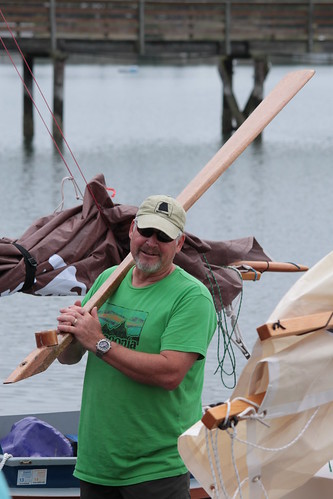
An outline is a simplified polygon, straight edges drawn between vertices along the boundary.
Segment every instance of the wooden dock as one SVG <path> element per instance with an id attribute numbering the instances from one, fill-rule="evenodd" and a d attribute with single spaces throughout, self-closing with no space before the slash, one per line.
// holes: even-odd
<path id="1" fill-rule="evenodd" d="M 24 51 L 37 56 L 48 56 L 57 50 L 67 55 L 90 55 L 107 57 L 112 61 L 122 59 L 132 62 L 182 60 L 186 59 L 211 58 L 228 55 L 249 57 L 260 54 L 269 55 L 283 55 L 311 53 L 333 53 L 333 2 L 329 0 L 296 0 L 289 2 L 282 0 L 254 0 L 250 1 L 238 0 L 166 0 L 71 0 L 67 1 L 55 0 L 40 1 L 36 0 L 1 0 L 0 7 L 18 42 Z M 0 34 L 12 46 L 12 42 L 4 20 L 0 18 Z"/>
<path id="2" fill-rule="evenodd" d="M 68 0 L 0 0 L 0 34 L 2 45 L 11 51 L 17 50 L 16 42 L 23 52 L 31 68 L 36 57 L 50 57 L 54 63 L 54 112 L 61 126 L 62 122 L 62 91 L 65 61 L 71 58 L 88 57 L 96 62 L 102 58 L 104 62 L 136 64 L 152 63 L 157 64 L 193 63 L 198 62 L 217 64 L 223 83 L 223 107 L 222 132 L 228 134 L 242 123 L 263 98 L 263 84 L 268 71 L 268 60 L 273 57 L 292 58 L 293 62 L 312 56 L 333 58 L 333 0 L 296 0 L 289 2 L 282 0 L 193 0 Z M 233 91 L 233 64 L 235 59 L 247 59 L 254 64 L 254 84 L 250 97 L 243 110 L 239 109 Z M 33 136 L 32 111 L 26 95 L 24 135 Z M 32 88 L 31 73 L 26 69 L 24 77 L 28 88 Z"/>

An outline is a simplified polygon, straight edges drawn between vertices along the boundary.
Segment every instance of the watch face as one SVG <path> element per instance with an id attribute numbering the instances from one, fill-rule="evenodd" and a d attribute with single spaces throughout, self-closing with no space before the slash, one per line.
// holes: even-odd
<path id="1" fill-rule="evenodd" d="M 105 340 L 103 339 L 98 342 L 98 348 L 103 351 L 107 351 L 110 347 L 110 345 L 109 341 L 105 339 Z"/>
<path id="2" fill-rule="evenodd" d="M 98 341 L 96 347 L 96 354 L 97 356 L 101 356 L 105 353 L 109 351 L 111 347 L 111 343 L 110 340 L 106 339 L 102 339 Z"/>

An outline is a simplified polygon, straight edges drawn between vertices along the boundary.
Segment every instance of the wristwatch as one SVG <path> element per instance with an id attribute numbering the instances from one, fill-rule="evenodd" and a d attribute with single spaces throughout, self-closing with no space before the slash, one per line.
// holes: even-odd
<path id="1" fill-rule="evenodd" d="M 96 345 L 96 356 L 100 358 L 102 358 L 104 354 L 106 354 L 111 348 L 112 347 L 111 342 L 110 340 L 106 338 L 103 338 L 99 340 Z"/>

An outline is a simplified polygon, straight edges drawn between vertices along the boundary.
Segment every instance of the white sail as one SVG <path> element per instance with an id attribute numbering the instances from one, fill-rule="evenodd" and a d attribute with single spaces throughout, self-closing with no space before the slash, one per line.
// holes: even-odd
<path id="1" fill-rule="evenodd" d="M 241 420 L 233 430 L 207 430 L 201 421 L 192 427 L 179 438 L 178 447 L 185 464 L 211 497 L 228 497 L 281 499 L 283 497 L 298 498 L 297 491 L 313 477 L 333 455 L 330 431 L 333 418 L 333 334 L 323 329 L 305 335 L 268 339 L 263 341 L 257 340 L 251 358 L 243 370 L 231 398 L 246 397 L 252 394 L 265 393 L 255 418 Z M 330 253 L 297 281 L 280 302 L 269 318 L 269 322 L 317 312 L 331 311 L 333 307 L 333 253 Z M 303 490 L 301 499 L 313 499 L 312 491 L 308 497 Z"/>

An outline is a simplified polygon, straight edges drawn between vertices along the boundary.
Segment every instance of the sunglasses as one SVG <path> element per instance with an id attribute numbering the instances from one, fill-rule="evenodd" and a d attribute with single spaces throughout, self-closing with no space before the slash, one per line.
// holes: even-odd
<path id="1" fill-rule="evenodd" d="M 146 228 L 140 229 L 138 226 L 137 229 L 140 235 L 146 238 L 150 238 L 153 234 L 155 234 L 158 241 L 164 243 L 169 243 L 175 240 L 171 238 L 163 232 L 152 228 Z"/>

